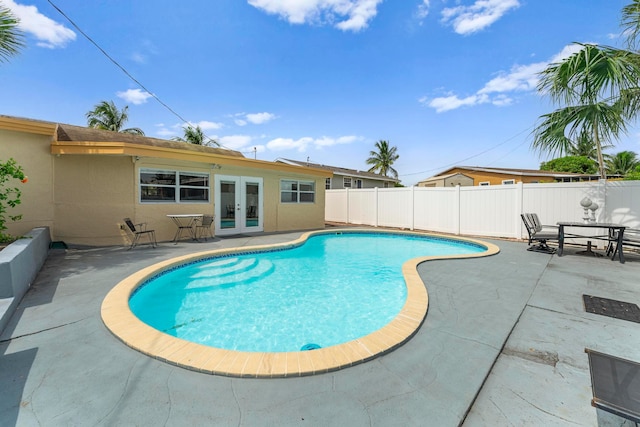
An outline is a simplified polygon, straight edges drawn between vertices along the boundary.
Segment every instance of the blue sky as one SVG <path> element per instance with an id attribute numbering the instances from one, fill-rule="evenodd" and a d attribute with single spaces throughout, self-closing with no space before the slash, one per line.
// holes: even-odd
<path id="1" fill-rule="evenodd" d="M 200 127 L 224 146 L 243 152 L 247 157 L 270 161 L 282 157 L 363 170 L 368 169 L 365 161 L 377 140 L 385 139 L 397 147 L 400 158 L 395 164 L 403 184 L 410 185 L 454 165 L 535 168 L 548 157 L 531 151 L 531 131 L 540 116 L 555 109 L 548 99 L 536 93 L 536 72 L 571 51 L 572 41 L 621 46 L 619 13 L 628 0 L 188 0 L 181 2 L 162 0 L 79 0 L 0 0 L 20 17 L 27 44 L 20 55 L 0 65 L 0 114 L 86 126 L 85 113 L 102 100 L 113 100 L 119 108 L 129 105 L 129 127 L 141 127 L 149 137 L 169 138 L 182 135 L 183 119 Z M 635 127 L 610 153 L 626 150 L 640 152 L 640 132 Z M 53 5 L 57 7 L 145 88 L 141 88 L 83 35 Z"/>

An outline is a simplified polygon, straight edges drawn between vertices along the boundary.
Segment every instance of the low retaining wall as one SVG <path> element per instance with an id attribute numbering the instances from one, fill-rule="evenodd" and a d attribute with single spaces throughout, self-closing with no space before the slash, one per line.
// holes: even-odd
<path id="1" fill-rule="evenodd" d="M 12 243 L 0 252 L 0 333 L 4 330 L 15 309 L 37 275 L 47 257 L 51 241 L 49 227 L 40 227 L 32 230 L 22 238 Z"/>

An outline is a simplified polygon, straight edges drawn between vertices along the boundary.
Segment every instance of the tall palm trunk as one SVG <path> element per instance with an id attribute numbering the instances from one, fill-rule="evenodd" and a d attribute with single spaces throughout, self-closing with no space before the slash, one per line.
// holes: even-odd
<path id="1" fill-rule="evenodd" d="M 601 142 L 600 140 L 598 126 L 598 121 L 596 118 L 593 123 L 593 129 L 594 141 L 596 145 L 597 151 L 599 169 L 601 178 L 606 180 L 606 172 L 602 150 Z"/>

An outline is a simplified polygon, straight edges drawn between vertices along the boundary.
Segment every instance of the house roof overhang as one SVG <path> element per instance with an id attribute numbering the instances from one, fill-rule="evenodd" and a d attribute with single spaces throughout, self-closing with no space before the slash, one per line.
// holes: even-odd
<path id="1" fill-rule="evenodd" d="M 165 140 L 141 136 L 56 123 L 0 115 L 0 129 L 51 136 L 52 140 L 50 146 L 51 153 L 55 155 L 97 155 L 112 156 L 149 157 L 203 163 L 242 167 L 327 178 L 333 175 L 330 171 L 315 168 L 294 166 L 285 164 L 245 158 L 240 152 L 226 149 Z"/>

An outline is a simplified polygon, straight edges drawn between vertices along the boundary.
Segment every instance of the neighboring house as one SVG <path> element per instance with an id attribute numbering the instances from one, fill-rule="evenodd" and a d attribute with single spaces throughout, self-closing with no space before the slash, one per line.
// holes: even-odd
<path id="1" fill-rule="evenodd" d="M 447 186 L 454 185 L 456 175 L 472 179 L 470 180 L 460 179 L 460 186 L 468 185 L 472 186 L 516 184 L 520 182 L 527 183 L 573 182 L 599 180 L 599 174 L 580 174 L 561 172 L 523 169 L 459 166 L 455 166 L 427 179 L 418 182 L 416 186 L 423 187 L 434 186 L 433 183 L 440 183 L 449 180 Z"/>
<path id="2" fill-rule="evenodd" d="M 307 162 L 298 161 L 282 158 L 278 158 L 275 162 L 291 165 L 325 170 L 333 173 L 333 177 L 326 178 L 325 189 L 339 189 L 350 188 L 354 189 L 363 188 L 392 188 L 401 181 L 397 179 L 374 173 L 355 170 Z"/>
<path id="3" fill-rule="evenodd" d="M 451 174 L 435 176 L 419 182 L 416 186 L 423 187 L 447 187 L 460 185 L 461 186 L 473 186 L 475 180 L 471 177 L 461 173 L 453 173 Z"/>
<path id="4" fill-rule="evenodd" d="M 124 217 L 131 217 L 135 223 L 145 222 L 156 231 L 158 241 L 171 240 L 177 230 L 167 214 L 215 214 L 215 233 L 219 235 L 243 233 L 320 229 L 324 227 L 325 193 L 324 182 L 333 175 L 325 170 L 250 159 L 235 151 L 55 123 L 0 115 L 0 160 L 15 159 L 29 178 L 27 185 L 18 183 L 23 194 L 22 203 L 10 213 L 24 215 L 21 221 L 8 223 L 10 234 L 20 235 L 37 226 L 49 226 L 53 240 L 70 244 L 100 246 L 127 244 L 129 236 L 122 226 Z"/>

